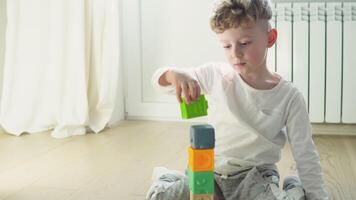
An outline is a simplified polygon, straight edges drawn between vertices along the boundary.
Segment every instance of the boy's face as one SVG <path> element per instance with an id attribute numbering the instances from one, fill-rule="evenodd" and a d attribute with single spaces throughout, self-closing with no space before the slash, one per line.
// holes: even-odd
<path id="1" fill-rule="evenodd" d="M 241 73 L 259 72 L 262 68 L 266 67 L 266 60 L 267 50 L 269 46 L 269 41 L 268 23 L 267 25 L 262 22 L 258 22 L 256 23 L 229 29 L 217 35 L 224 49 L 229 62 L 235 70 Z"/>

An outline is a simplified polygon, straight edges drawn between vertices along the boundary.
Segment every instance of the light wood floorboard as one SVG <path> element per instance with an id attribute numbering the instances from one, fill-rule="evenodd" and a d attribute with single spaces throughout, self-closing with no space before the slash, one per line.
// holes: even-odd
<path id="1" fill-rule="evenodd" d="M 142 200 L 151 183 L 151 177 L 152 169 L 156 166 L 164 166 L 168 168 L 182 171 L 186 168 L 187 158 L 186 150 L 189 144 L 189 127 L 191 123 L 181 122 L 134 121 L 126 121 L 114 128 L 106 130 L 100 134 L 90 134 L 63 139 L 53 139 L 48 132 L 33 134 L 25 134 L 19 137 L 0 133 L 0 200 L 30 200 L 49 199 L 64 200 L 98 199 L 109 200 Z M 356 199 L 356 137 L 351 136 L 332 136 L 331 130 L 337 135 L 338 128 L 325 129 L 328 135 L 322 135 L 314 136 L 314 140 L 320 153 L 322 166 L 324 170 L 327 187 L 334 200 L 349 200 Z M 278 164 L 282 178 L 287 175 L 295 174 L 295 165 L 288 145 L 282 150 L 282 159 Z M 351 125 L 347 131 L 355 131 Z M 318 134 L 324 130 L 319 127 Z"/>

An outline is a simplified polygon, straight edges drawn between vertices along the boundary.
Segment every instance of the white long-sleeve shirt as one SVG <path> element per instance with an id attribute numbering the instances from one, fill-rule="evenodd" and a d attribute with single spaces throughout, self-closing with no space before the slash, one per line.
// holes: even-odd
<path id="1" fill-rule="evenodd" d="M 290 144 L 292 153 L 296 162 L 298 174 L 307 193 L 311 199 L 327 199 L 327 195 L 322 176 L 321 162 L 311 135 L 311 127 L 305 103 L 302 94 L 289 82 L 282 78 L 278 84 L 273 88 L 268 90 L 259 90 L 249 86 L 229 64 L 225 63 L 209 63 L 196 68 L 160 68 L 153 75 L 152 80 L 154 87 L 168 93 L 175 93 L 174 86 L 164 86 L 159 85 L 158 81 L 161 75 L 169 69 L 186 74 L 197 80 L 208 101 L 208 121 L 215 129 L 216 136 L 215 153 L 215 171 L 221 174 L 232 174 L 241 164 L 254 166 L 264 164 L 275 164 L 281 159 L 281 150 L 285 144 L 287 137 Z"/>

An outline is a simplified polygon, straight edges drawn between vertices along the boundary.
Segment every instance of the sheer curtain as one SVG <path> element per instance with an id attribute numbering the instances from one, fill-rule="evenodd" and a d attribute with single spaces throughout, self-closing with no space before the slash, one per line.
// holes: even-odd
<path id="1" fill-rule="evenodd" d="M 52 129 L 52 136 L 60 138 L 84 134 L 88 128 L 97 133 L 103 130 L 112 118 L 114 110 L 118 100 L 117 95 L 120 86 L 119 77 L 119 19 L 118 0 L 7 0 L 7 7 L 6 45 L 2 84 L 0 115 L 0 123 L 6 132 L 16 135 L 26 132 L 33 133 Z"/>
<path id="2" fill-rule="evenodd" d="M 4 59 L 5 41 L 5 36 L 6 18 L 6 4 L 5 0 L 0 0 L 0 92 L 1 94 L 2 81 L 1 83 L 3 65 L 4 63 Z"/>

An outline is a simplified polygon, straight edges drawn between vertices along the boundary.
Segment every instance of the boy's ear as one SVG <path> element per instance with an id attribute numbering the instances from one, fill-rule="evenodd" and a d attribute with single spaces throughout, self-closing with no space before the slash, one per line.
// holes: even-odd
<path id="1" fill-rule="evenodd" d="M 268 48 L 272 47 L 276 41 L 277 39 L 277 30 L 273 28 L 268 32 L 268 45 L 267 43 Z"/>

